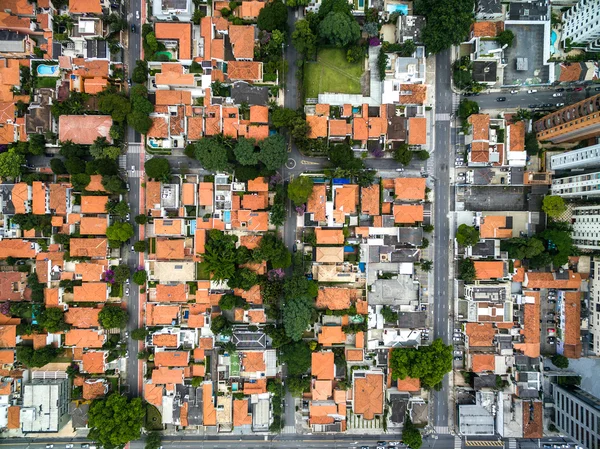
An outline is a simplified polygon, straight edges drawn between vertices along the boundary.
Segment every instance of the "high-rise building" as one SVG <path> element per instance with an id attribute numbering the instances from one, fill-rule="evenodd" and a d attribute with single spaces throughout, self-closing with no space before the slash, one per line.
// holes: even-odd
<path id="1" fill-rule="evenodd" d="M 600 51 L 600 0 L 579 0 L 578 3 L 563 14 L 563 23 L 562 38 L 563 42 L 569 39 L 571 43 L 586 44 L 586 51 Z"/>
<path id="2" fill-rule="evenodd" d="M 600 196 L 600 172 L 593 172 L 595 173 L 582 174 L 552 179 L 551 193 L 565 198 L 587 198 Z"/>
<path id="3" fill-rule="evenodd" d="M 586 449 L 600 449 L 600 399 L 577 387 L 569 387 L 565 388 L 553 383 L 553 394 L 555 415 L 554 419 L 554 423 L 561 433 L 565 434 L 577 441 Z"/>
<path id="4" fill-rule="evenodd" d="M 551 156 L 551 164 L 550 168 L 553 170 L 559 170 L 578 169 L 600 167 L 600 144 L 594 145 L 569 151 Z"/>
<path id="5" fill-rule="evenodd" d="M 543 141 L 549 141 L 553 143 L 572 142 L 583 140 L 600 135 L 600 95 L 596 95 L 560 109 L 547 115 L 534 123 L 533 128 L 538 140 Z"/>
<path id="6" fill-rule="evenodd" d="M 591 205 L 589 206 L 581 206 L 572 208 L 572 225 L 573 229 L 572 233 L 573 243 L 579 248 L 587 250 L 600 250 L 600 205 Z"/>
<path id="7" fill-rule="evenodd" d="M 589 346 L 587 349 L 591 350 L 596 356 L 600 356 L 600 258 L 593 258 L 591 266 L 591 270 L 592 277 L 590 285 L 589 306 Z M 598 427 L 600 430 L 600 422 Z"/>

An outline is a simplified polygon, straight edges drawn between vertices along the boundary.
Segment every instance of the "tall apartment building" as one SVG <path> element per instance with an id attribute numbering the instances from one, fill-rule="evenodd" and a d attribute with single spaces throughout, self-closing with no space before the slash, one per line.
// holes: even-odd
<path id="1" fill-rule="evenodd" d="M 600 167 L 600 144 L 594 145 L 569 151 L 559 154 L 551 156 L 550 168 L 553 170 L 559 170 L 576 169 Z"/>
<path id="2" fill-rule="evenodd" d="M 594 396 L 577 387 L 564 388 L 553 383 L 553 394 L 555 415 L 554 419 L 554 423 L 561 433 L 565 434 L 577 441 L 586 449 L 600 449 L 600 400 Z"/>
<path id="3" fill-rule="evenodd" d="M 600 94 L 599 94 L 560 109 L 547 115 L 534 123 L 533 128 L 538 140 L 543 141 L 549 141 L 553 143 L 573 142 L 582 140 L 600 135 Z"/>
<path id="4" fill-rule="evenodd" d="M 578 4 L 569 9 L 563 16 L 563 31 L 562 36 L 563 42 L 569 39 L 572 43 L 586 44 L 586 51 L 600 51 L 600 0 L 579 0 Z"/>
<path id="5" fill-rule="evenodd" d="M 592 280 L 590 284 L 589 307 L 589 340 L 591 345 L 591 349 L 596 356 L 600 356 L 600 258 L 593 258 L 591 266 Z"/>
<path id="6" fill-rule="evenodd" d="M 553 179 L 551 189 L 552 195 L 557 195 L 566 198 L 591 198 L 600 196 L 600 172 L 595 172 L 593 173 L 576 175 Z"/>
<path id="7" fill-rule="evenodd" d="M 572 234 L 573 242 L 578 248 L 589 250 L 600 250 L 600 205 L 584 206 L 574 207 L 572 211 L 572 222 L 573 230 Z"/>

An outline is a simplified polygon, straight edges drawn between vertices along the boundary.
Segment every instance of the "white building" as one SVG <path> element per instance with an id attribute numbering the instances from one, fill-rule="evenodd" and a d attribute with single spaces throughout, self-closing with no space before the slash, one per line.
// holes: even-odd
<path id="1" fill-rule="evenodd" d="M 592 205 L 590 206 L 582 206 L 573 208 L 572 215 L 572 222 L 573 230 L 572 234 L 573 242 L 576 246 L 582 249 L 592 250 L 596 250 L 600 249 L 600 206 L 596 205 Z"/>
<path id="2" fill-rule="evenodd" d="M 600 356 L 600 258 L 594 258 L 591 265 L 592 269 L 592 280 L 590 284 L 589 307 L 590 312 L 588 326 L 589 324 L 589 332 L 590 336 L 589 340 L 591 344 L 591 349 L 596 356 Z"/>
<path id="3" fill-rule="evenodd" d="M 569 9 L 563 16 L 563 31 L 562 36 L 563 42 L 570 38 L 571 43 L 586 44 L 586 51 L 600 51 L 600 0 L 579 0 L 578 4 Z"/>
<path id="4" fill-rule="evenodd" d="M 595 173 L 584 174 L 554 179 L 551 188 L 551 194 L 560 196 L 564 198 L 591 198 L 600 196 L 600 172 L 593 172 Z"/>
<path id="5" fill-rule="evenodd" d="M 68 378 L 64 372 L 49 373 L 51 377 L 43 379 L 33 379 L 31 382 L 24 385 L 23 400 L 23 404 L 21 410 L 21 430 L 25 433 L 35 433 L 58 432 L 69 420 L 68 410 L 70 391 Z"/>
<path id="6" fill-rule="evenodd" d="M 551 156 L 551 169 L 556 170 L 577 169 L 599 167 L 600 165 L 600 144 L 596 144 L 588 147 L 581 148 Z"/>

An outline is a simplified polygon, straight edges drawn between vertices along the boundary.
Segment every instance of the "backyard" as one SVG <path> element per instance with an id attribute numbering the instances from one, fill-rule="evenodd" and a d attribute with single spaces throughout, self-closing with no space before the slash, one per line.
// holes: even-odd
<path id="1" fill-rule="evenodd" d="M 361 77 L 363 73 L 364 63 L 364 58 L 358 62 L 352 63 L 347 63 L 345 50 L 336 48 L 326 48 L 319 50 L 316 62 L 306 62 L 304 72 L 304 82 L 306 98 L 317 98 L 319 93 L 323 93 L 327 92 L 332 93 L 361 94 Z"/>

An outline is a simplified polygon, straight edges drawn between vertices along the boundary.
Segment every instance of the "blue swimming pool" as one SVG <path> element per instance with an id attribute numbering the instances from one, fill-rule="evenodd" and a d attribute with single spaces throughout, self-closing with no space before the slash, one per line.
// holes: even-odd
<path id="1" fill-rule="evenodd" d="M 231 223 L 231 211 L 223 211 L 223 217 L 224 223 Z"/>
<path id="2" fill-rule="evenodd" d="M 555 52 L 555 43 L 557 39 L 557 35 L 555 31 L 553 30 L 551 33 L 551 41 L 550 50 L 550 54 L 554 54 Z"/>
<path id="3" fill-rule="evenodd" d="M 38 76 L 53 76 L 57 75 L 59 68 L 57 65 L 53 65 L 41 64 L 37 66 L 37 72 Z"/>
<path id="4" fill-rule="evenodd" d="M 358 113 L 362 110 L 361 109 L 360 107 L 353 107 L 352 110 L 353 114 Z"/>
<path id="5" fill-rule="evenodd" d="M 403 15 L 408 15 L 408 7 L 407 5 L 399 4 L 388 4 L 387 7 L 387 11 L 390 13 L 398 12 Z"/>

